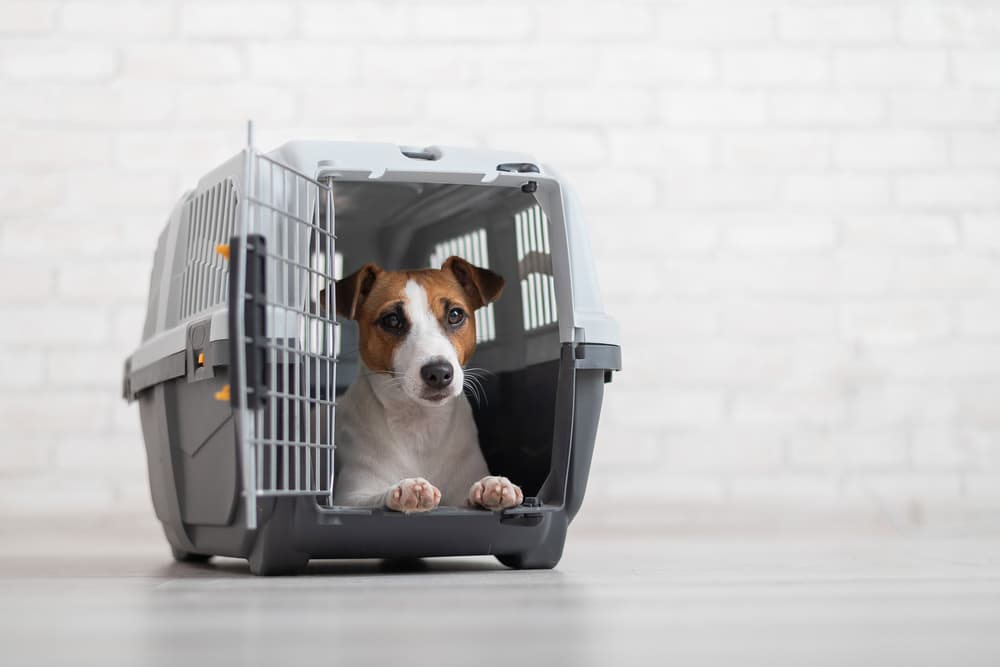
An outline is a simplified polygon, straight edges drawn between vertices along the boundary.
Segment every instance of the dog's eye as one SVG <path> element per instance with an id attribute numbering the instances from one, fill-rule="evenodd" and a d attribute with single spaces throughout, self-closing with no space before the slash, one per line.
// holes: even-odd
<path id="1" fill-rule="evenodd" d="M 398 330 L 402 328 L 403 324 L 402 320 L 397 313 L 392 312 L 383 316 L 380 321 L 382 327 L 391 330 Z"/>
<path id="2" fill-rule="evenodd" d="M 460 324 L 465 320 L 466 316 L 465 312 L 460 308 L 455 307 L 449 310 L 447 315 L 448 323 L 453 326 L 456 326 Z"/>

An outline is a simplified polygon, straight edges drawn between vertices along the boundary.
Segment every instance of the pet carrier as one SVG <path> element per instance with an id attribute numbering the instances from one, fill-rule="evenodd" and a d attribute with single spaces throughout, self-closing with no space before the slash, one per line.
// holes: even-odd
<path id="1" fill-rule="evenodd" d="M 221 555 L 247 558 L 255 574 L 295 573 L 312 558 L 371 557 L 383 558 L 489 554 L 515 568 L 551 568 L 560 560 L 568 525 L 582 504 L 605 384 L 621 366 L 617 324 L 604 313 L 578 202 L 562 179 L 527 155 L 484 150 L 323 141 L 293 141 L 265 154 L 254 149 L 251 132 L 247 148 L 203 177 L 176 205 L 157 243 L 141 344 L 124 364 L 124 397 L 139 403 L 153 504 L 176 559 L 194 561 Z M 356 323 L 335 318 L 333 280 L 371 260 L 389 269 L 434 266 L 453 253 L 506 276 L 509 287 L 499 301 L 476 313 L 479 344 L 471 365 L 490 370 L 474 409 L 482 449 L 492 474 L 506 475 L 524 489 L 524 504 L 500 512 L 445 506 L 420 515 L 333 505 L 335 401 L 358 372 Z"/>

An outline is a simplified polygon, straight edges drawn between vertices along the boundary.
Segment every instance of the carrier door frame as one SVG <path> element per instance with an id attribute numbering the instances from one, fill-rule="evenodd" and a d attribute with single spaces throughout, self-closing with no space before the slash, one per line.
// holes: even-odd
<path id="1" fill-rule="evenodd" d="M 332 503 L 334 472 L 334 453 L 337 322 L 334 284 L 336 267 L 335 214 L 330 180 L 320 181 L 254 149 L 251 130 L 243 154 L 244 190 L 231 255 L 230 330 L 232 369 L 230 401 L 236 416 L 238 446 L 247 529 L 258 528 L 258 501 L 279 496 L 324 497 Z"/>

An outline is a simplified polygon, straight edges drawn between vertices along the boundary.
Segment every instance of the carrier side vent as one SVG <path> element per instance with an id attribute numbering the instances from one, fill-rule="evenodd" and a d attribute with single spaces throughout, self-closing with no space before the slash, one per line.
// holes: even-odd
<path id="1" fill-rule="evenodd" d="M 557 322 L 556 298 L 551 251 L 547 219 L 539 206 L 535 205 L 521 211 L 514 216 L 520 283 L 521 289 L 524 331 L 531 331 Z"/>
<path id="2" fill-rule="evenodd" d="M 429 267 L 438 269 L 448 257 L 456 255 L 482 268 L 489 268 L 489 257 L 487 243 L 487 233 L 485 229 L 481 228 L 466 234 L 437 243 L 429 258 Z M 496 339 L 495 316 L 493 304 L 489 304 L 476 312 L 476 331 L 477 343 L 488 342 Z"/>
<path id="3" fill-rule="evenodd" d="M 226 302 L 228 279 L 228 262 L 216 252 L 216 246 L 229 242 L 230 237 L 235 234 L 235 224 L 238 206 L 238 194 L 233 179 L 226 179 L 211 187 L 189 200 L 185 214 L 188 222 L 188 234 L 185 267 L 183 271 L 179 318 L 183 320 Z"/>

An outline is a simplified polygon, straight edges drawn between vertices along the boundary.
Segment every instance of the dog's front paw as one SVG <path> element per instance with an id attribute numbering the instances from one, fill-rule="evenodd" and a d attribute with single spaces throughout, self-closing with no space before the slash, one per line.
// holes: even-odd
<path id="1" fill-rule="evenodd" d="M 386 495 L 386 508 L 406 513 L 426 511 L 433 509 L 440 503 L 441 493 L 438 489 L 425 479 L 420 477 L 403 479 L 391 488 Z"/>
<path id="2" fill-rule="evenodd" d="M 489 510 L 504 509 L 520 505 L 523 500 L 523 494 L 520 488 L 505 477 L 495 476 L 487 476 L 473 484 L 469 493 L 469 503 L 474 506 L 479 506 Z"/>

